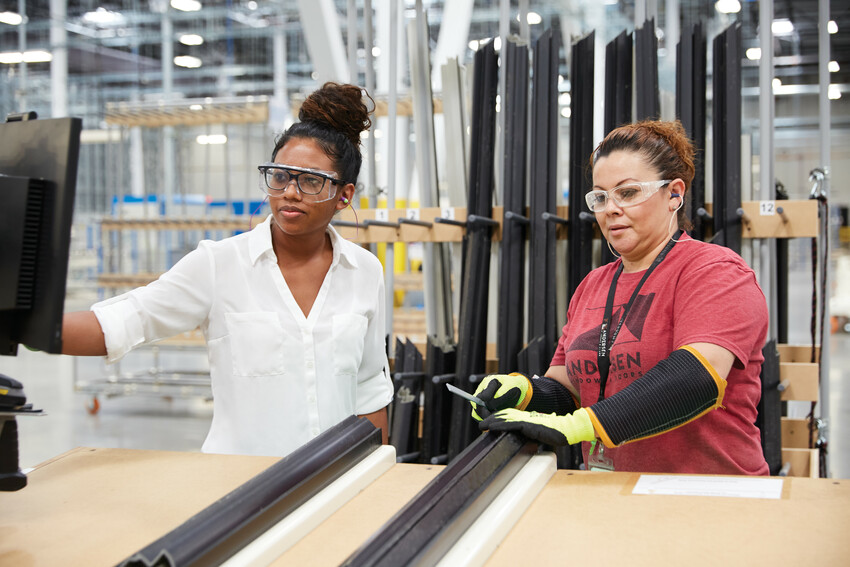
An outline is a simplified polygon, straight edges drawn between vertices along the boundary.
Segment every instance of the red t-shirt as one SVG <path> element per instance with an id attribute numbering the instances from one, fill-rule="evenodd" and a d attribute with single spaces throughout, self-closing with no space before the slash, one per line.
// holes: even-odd
<path id="1" fill-rule="evenodd" d="M 628 443 L 605 451 L 617 471 L 723 474 L 769 474 L 761 447 L 759 431 L 755 424 L 761 391 L 760 372 L 768 325 L 768 313 L 765 299 L 753 272 L 739 255 L 727 248 L 694 240 L 684 234 L 645 282 L 617 336 L 610 355 L 611 364 L 605 392 L 606 398 L 623 389 L 681 346 L 698 342 L 713 343 L 734 353 L 735 361 L 728 377 L 722 407 L 682 426 L 657 436 Z M 597 350 L 602 317 L 613 276 L 620 260 L 594 270 L 583 280 L 570 302 L 567 321 L 551 364 L 565 367 L 570 381 L 580 393 L 583 406 L 590 406 L 598 400 L 600 379 L 597 367 Z M 616 290 L 610 329 L 616 328 L 625 305 L 643 275 L 644 271 L 621 274 Z M 583 443 L 583 455 L 586 463 L 590 443 Z"/>

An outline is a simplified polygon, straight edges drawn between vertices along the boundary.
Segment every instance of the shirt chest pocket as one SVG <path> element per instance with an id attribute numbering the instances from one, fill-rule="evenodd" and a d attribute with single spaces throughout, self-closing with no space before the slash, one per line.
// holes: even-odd
<path id="1" fill-rule="evenodd" d="M 334 372 L 338 376 L 343 375 L 356 376 L 362 360 L 368 322 L 365 316 L 354 313 L 335 315 L 333 319 L 333 338 Z"/>
<path id="2" fill-rule="evenodd" d="M 292 348 L 292 339 L 286 336 L 276 313 L 270 312 L 249 312 L 245 313 L 226 313 L 225 318 L 230 341 L 233 375 L 247 377 L 282 375 L 284 371 L 287 348 Z"/>

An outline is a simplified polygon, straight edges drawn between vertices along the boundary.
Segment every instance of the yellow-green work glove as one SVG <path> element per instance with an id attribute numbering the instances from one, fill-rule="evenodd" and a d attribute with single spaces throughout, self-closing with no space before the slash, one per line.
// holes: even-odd
<path id="1" fill-rule="evenodd" d="M 525 409 L 532 397 L 532 388 L 530 380 L 519 372 L 509 374 L 496 374 L 486 376 L 479 385 L 474 394 L 487 405 L 483 408 L 472 402 L 472 417 L 479 422 L 490 415 L 490 413 L 509 408 Z"/>
<path id="2" fill-rule="evenodd" d="M 585 408 L 581 408 L 568 415 L 545 414 L 541 413 L 521 411 L 516 409 L 505 409 L 491 415 L 479 424 L 481 430 L 520 432 L 527 437 L 549 445 L 556 446 L 570 445 L 584 441 L 593 441 L 595 437 L 594 429 L 589 415 Z"/>

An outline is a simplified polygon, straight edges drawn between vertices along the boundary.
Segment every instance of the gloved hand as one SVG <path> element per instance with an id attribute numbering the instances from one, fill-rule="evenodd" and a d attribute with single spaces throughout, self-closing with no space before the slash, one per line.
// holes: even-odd
<path id="1" fill-rule="evenodd" d="M 514 409 L 505 409 L 491 415 L 479 424 L 480 430 L 503 431 L 512 431 L 519 432 L 529 438 L 549 445 L 556 446 L 570 445 L 584 441 L 593 441 L 595 437 L 594 429 L 589 415 L 585 408 L 581 408 L 568 415 L 545 414 L 534 412 L 527 412 Z"/>
<path id="2" fill-rule="evenodd" d="M 484 408 L 474 403 L 470 402 L 472 406 L 472 416 L 475 420 L 479 421 L 489 416 L 491 412 L 495 412 L 503 409 L 512 408 L 524 409 L 528 404 L 531 398 L 532 388 L 530 380 L 520 373 L 496 374 L 486 376 L 473 394 L 487 404 Z"/>

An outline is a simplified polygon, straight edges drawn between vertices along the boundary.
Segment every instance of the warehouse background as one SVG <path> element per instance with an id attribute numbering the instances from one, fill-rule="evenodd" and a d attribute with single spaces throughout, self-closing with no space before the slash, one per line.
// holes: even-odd
<path id="1" fill-rule="evenodd" d="M 260 202 L 255 167 L 268 159 L 275 135 L 289 125 L 301 99 L 328 79 L 367 84 L 367 62 L 375 68 L 375 99 L 385 109 L 391 77 L 396 76 L 400 103 L 409 102 L 412 88 L 405 37 L 401 37 L 397 73 L 390 73 L 390 0 L 356 1 L 127 0 L 111 2 L 16 1 L 0 5 L 0 113 L 34 110 L 42 117 L 80 116 L 84 126 L 69 277 L 67 309 L 83 308 L 142 280 L 134 279 L 104 286 L 104 274 L 150 274 L 164 270 L 203 237 L 219 237 L 192 230 L 163 236 L 142 232 L 103 239 L 103 219 L 228 216 L 249 214 Z M 48 410 L 50 418 L 21 420 L 22 464 L 27 467 L 77 445 L 198 450 L 211 413 L 201 385 L 163 391 L 123 390 L 120 396 L 98 398 L 80 385 L 96 381 L 103 392 L 111 375 L 156 373 L 165 368 L 204 372 L 205 356 L 185 345 L 145 352 L 116 369 L 95 360 L 80 360 L 22 352 L 17 358 L 0 360 L 0 371 L 23 380 L 30 400 Z M 649 14 L 656 16 L 662 117 L 673 118 L 676 44 L 683 22 L 704 22 L 709 39 L 733 22 L 740 22 L 747 58 L 743 63 L 743 127 L 750 164 L 745 164 L 744 192 L 759 194 L 759 59 L 751 49 L 758 48 L 759 2 L 564 0 L 557 2 L 525 2 L 530 17 L 523 23 L 511 19 L 511 34 L 527 34 L 532 41 L 547 29 L 559 29 L 564 45 L 593 29 L 605 43 Z M 810 171 L 820 165 L 819 143 L 817 0 L 774 1 L 775 177 L 793 199 L 807 199 L 811 190 Z M 841 211 L 850 201 L 844 181 L 850 177 L 850 5 L 834 0 L 830 4 L 830 55 L 831 195 L 833 252 L 832 313 L 836 322 L 831 351 L 830 447 L 833 475 L 850 476 L 850 409 L 844 372 L 849 340 L 843 325 L 850 316 L 850 279 Z M 390 168 L 386 117 L 380 117 L 364 145 L 367 152 L 360 190 L 362 205 L 385 204 L 390 187 L 397 206 L 416 205 L 419 199 L 414 156 L 416 133 L 411 116 L 403 114 L 398 119 L 394 168 Z M 428 20 L 432 65 L 436 68 L 451 57 L 468 66 L 479 43 L 499 35 L 500 1 L 420 2 Z M 811 253 L 809 240 L 790 241 L 791 287 L 789 342 L 810 343 Z M 566 162 L 571 82 L 568 48 L 561 56 L 559 154 Z M 415 14 L 414 2 L 403 2 L 398 12 L 401 35 Z M 450 193 L 442 147 L 438 153 L 441 195 Z M 406 251 L 402 273 L 416 273 L 416 249 Z M 415 288 L 400 301 L 399 309 L 417 309 Z M 370 46 L 363 41 L 364 17 L 371 18 L 374 37 Z M 567 175 L 559 175 L 559 203 L 565 202 L 569 189 Z M 439 79 L 434 74 L 434 98 L 440 100 Z"/>

